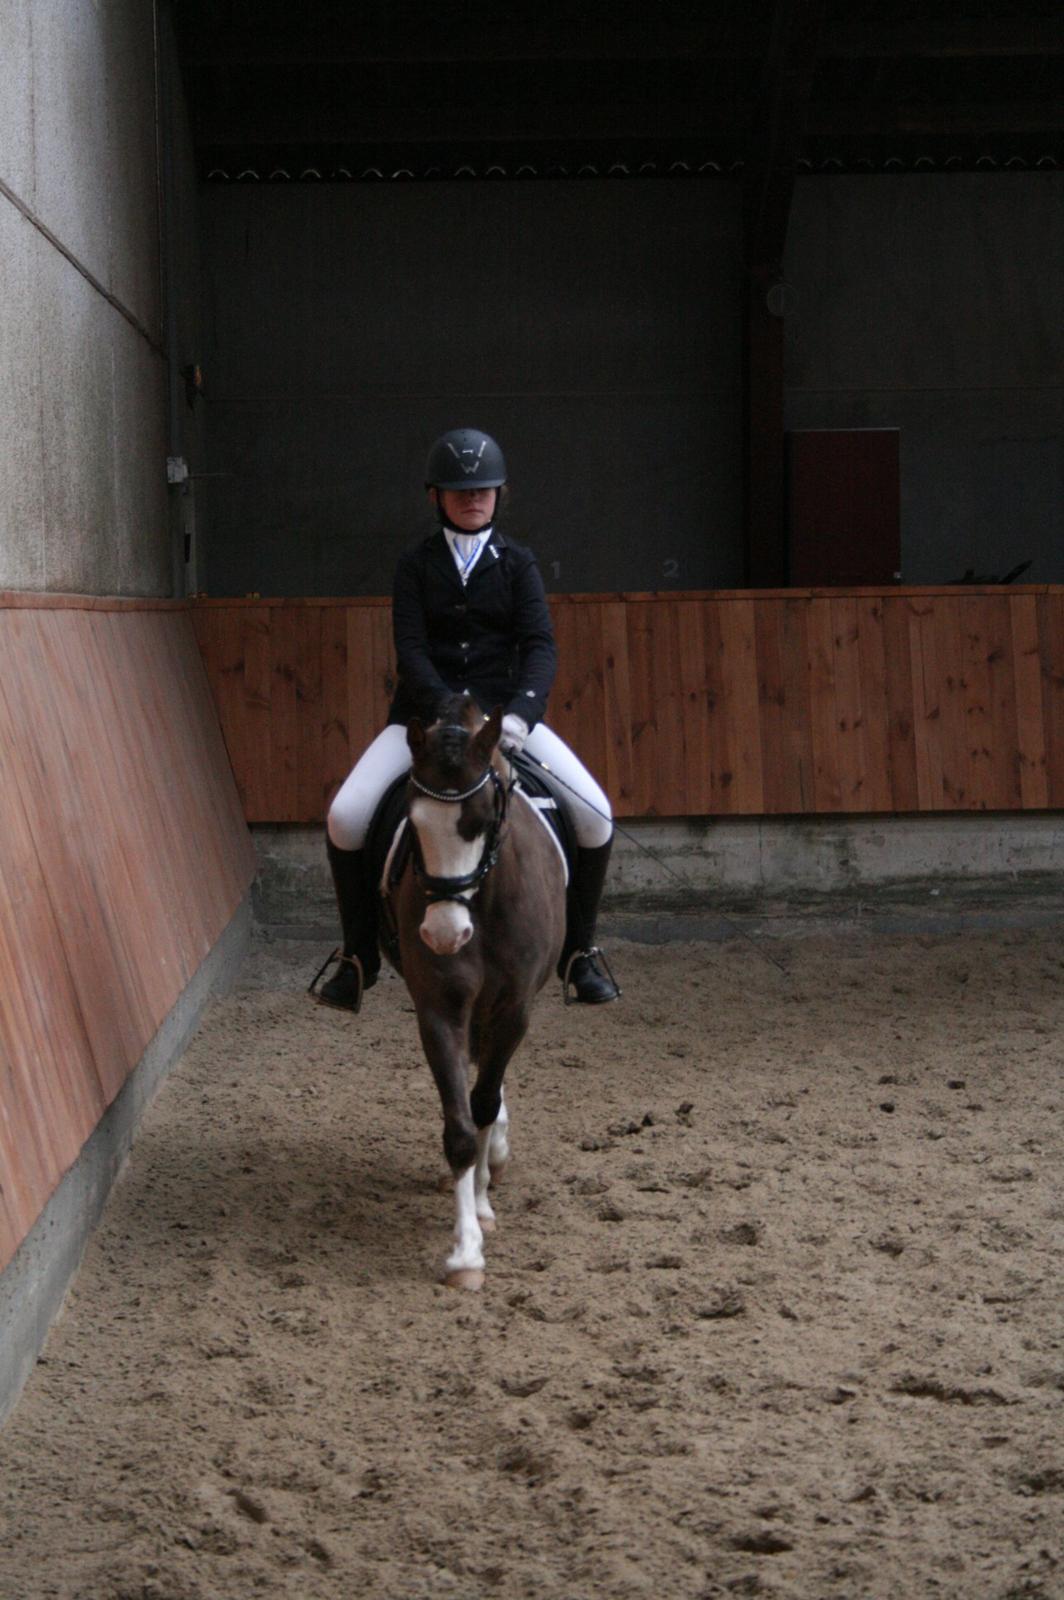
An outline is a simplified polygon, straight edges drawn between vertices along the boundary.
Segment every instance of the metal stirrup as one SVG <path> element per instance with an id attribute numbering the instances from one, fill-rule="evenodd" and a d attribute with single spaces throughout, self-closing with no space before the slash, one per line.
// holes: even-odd
<path id="1" fill-rule="evenodd" d="M 593 946 L 586 950 L 580 949 L 574 950 L 567 960 L 562 980 L 564 1002 L 567 1006 L 578 1002 L 574 985 L 571 979 L 571 970 L 575 961 L 584 958 L 591 960 L 599 958 L 607 976 L 616 993 L 615 997 L 619 998 L 622 992 L 613 975 L 607 959 L 600 947 Z"/>
<path id="2" fill-rule="evenodd" d="M 320 1003 L 338 1009 L 350 1011 L 357 1015 L 360 1011 L 365 987 L 363 966 L 357 955 L 348 956 L 338 946 L 326 960 L 308 986 L 308 993 Z M 335 963 L 341 966 L 346 962 L 353 968 L 358 980 L 354 1006 L 339 1006 L 325 998 L 318 992 L 317 986 L 329 967 Z"/>

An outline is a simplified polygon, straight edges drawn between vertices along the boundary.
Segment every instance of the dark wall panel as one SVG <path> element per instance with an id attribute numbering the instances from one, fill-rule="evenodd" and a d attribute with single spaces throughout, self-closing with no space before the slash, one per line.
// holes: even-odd
<path id="1" fill-rule="evenodd" d="M 204 585 L 212 594 L 370 594 L 387 592 L 397 550 L 430 525 L 420 481 L 425 447 L 446 426 L 473 424 L 497 433 L 509 457 L 513 492 L 508 525 L 536 548 L 549 587 L 563 591 L 701 588 L 736 583 L 741 569 L 739 446 L 739 228 L 736 190 L 720 183 L 661 182 L 218 187 L 203 194 L 208 428 L 212 477 L 197 485 L 205 552 Z"/>
<path id="2" fill-rule="evenodd" d="M 1027 172 L 891 177 L 802 178 L 797 181 L 785 267 L 791 302 L 787 321 L 786 416 L 789 429 L 897 427 L 901 430 L 901 569 L 904 583 L 949 583 L 970 569 L 985 577 L 1001 575 L 1022 561 L 1031 561 L 1026 581 L 1064 581 L 1064 174 Z"/>

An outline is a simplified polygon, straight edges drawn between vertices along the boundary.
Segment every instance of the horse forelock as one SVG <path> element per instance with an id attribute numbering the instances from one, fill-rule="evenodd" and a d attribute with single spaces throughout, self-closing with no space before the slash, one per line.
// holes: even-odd
<path id="1" fill-rule="evenodd" d="M 470 735 L 468 731 L 451 723 L 438 730 L 434 743 L 434 754 L 438 769 L 449 778 L 457 779 L 461 777 L 468 753 L 470 741 Z"/>
<path id="2" fill-rule="evenodd" d="M 474 728 L 474 704 L 469 697 L 455 694 L 441 703 L 436 719 L 427 730 L 422 762 L 418 764 L 425 774 L 431 774 L 435 780 L 434 788 L 464 788 L 469 750 Z"/>

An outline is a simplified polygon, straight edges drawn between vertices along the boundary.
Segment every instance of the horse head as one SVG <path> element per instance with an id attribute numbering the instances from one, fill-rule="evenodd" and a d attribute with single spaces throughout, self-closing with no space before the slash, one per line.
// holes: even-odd
<path id="1" fill-rule="evenodd" d="M 454 696 L 444 703 L 436 720 L 427 726 L 415 717 L 408 725 L 407 736 L 412 759 L 408 816 L 415 840 L 414 866 L 426 903 L 419 936 L 437 956 L 455 955 L 473 936 L 470 902 L 493 864 L 506 804 L 506 791 L 492 761 L 501 730 L 502 710 L 497 706 L 486 720 L 469 696 Z"/>

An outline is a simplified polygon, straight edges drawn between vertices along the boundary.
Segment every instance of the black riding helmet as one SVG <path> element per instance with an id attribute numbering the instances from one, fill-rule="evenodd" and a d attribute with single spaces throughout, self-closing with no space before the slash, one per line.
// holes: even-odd
<path id="1" fill-rule="evenodd" d="M 426 489 L 457 490 L 480 488 L 500 488 L 507 480 L 506 464 L 500 447 L 489 435 L 477 429 L 461 428 L 448 431 L 433 444 L 429 452 L 425 472 Z"/>

